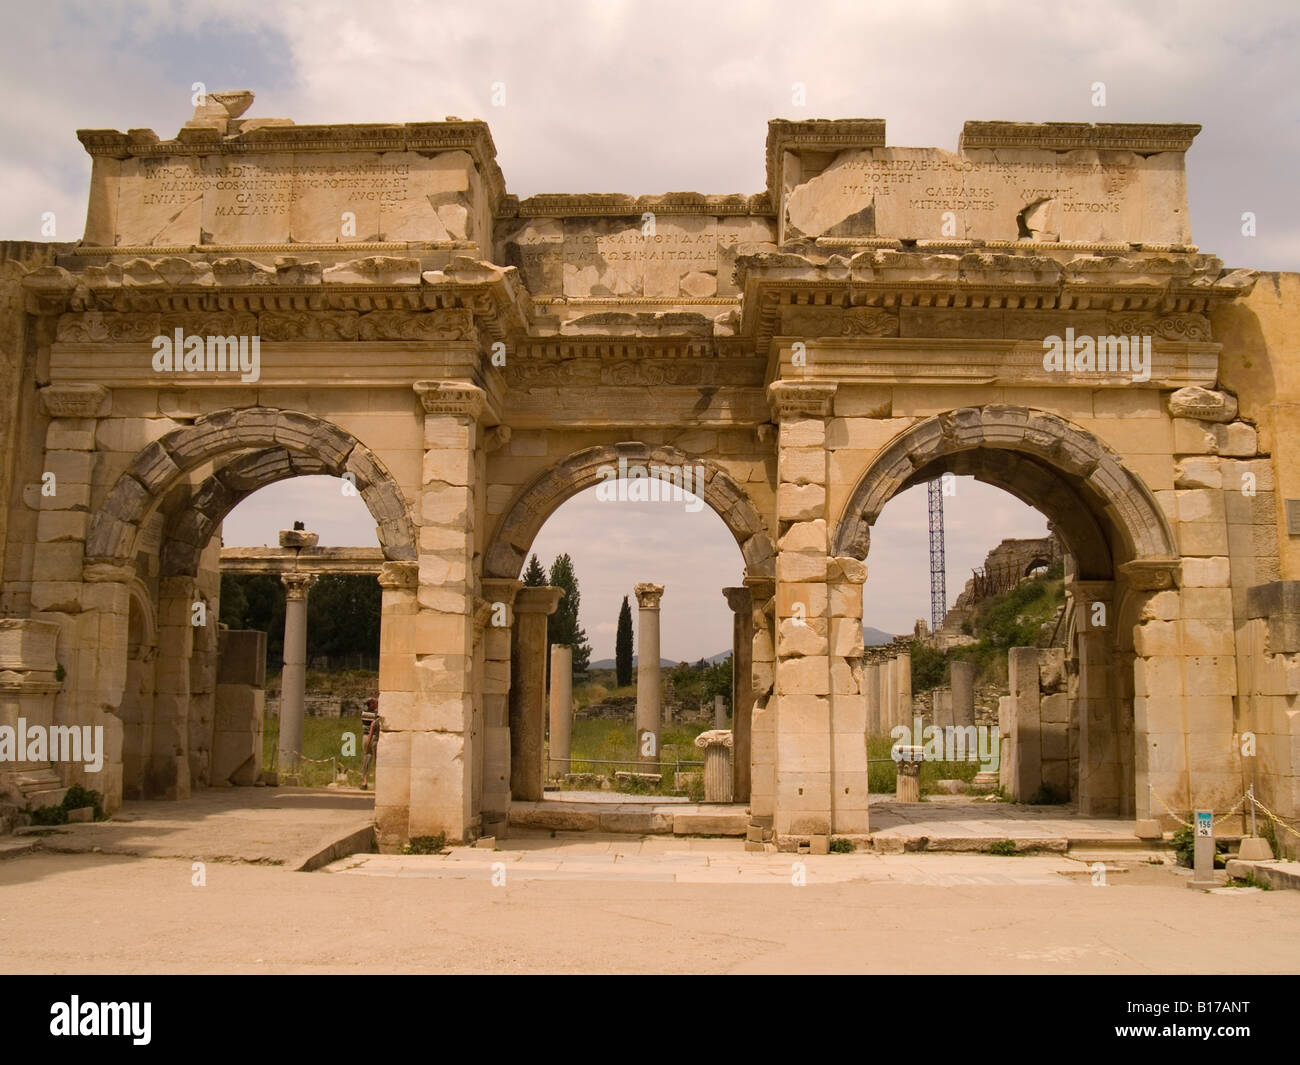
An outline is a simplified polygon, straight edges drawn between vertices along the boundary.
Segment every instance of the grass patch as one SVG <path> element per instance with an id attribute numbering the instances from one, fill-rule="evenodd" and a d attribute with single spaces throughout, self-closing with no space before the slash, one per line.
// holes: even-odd
<path id="1" fill-rule="evenodd" d="M 869 737 L 867 742 L 869 765 L 869 790 L 873 793 L 895 793 L 897 781 L 897 765 L 890 756 L 895 740 L 891 735 Z M 921 763 L 920 780 L 920 789 L 922 797 L 936 792 L 936 781 L 943 779 L 957 779 L 970 783 L 980 770 L 980 763 L 976 761 L 936 761 L 926 760 Z M 876 759 L 888 759 L 883 762 Z"/>
<path id="2" fill-rule="evenodd" d="M 996 840 L 988 846 L 988 854 L 999 856 L 1015 856 L 1019 853 L 1016 842 L 1010 839 Z"/>
<path id="3" fill-rule="evenodd" d="M 570 771 L 595 773 L 612 778 L 616 771 L 661 773 L 661 782 L 657 785 L 635 780 L 617 783 L 615 790 L 631 794 L 674 794 L 674 764 L 682 763 L 681 772 L 702 771 L 703 752 L 694 746 L 695 737 L 712 726 L 705 724 L 667 725 L 660 733 L 661 751 L 659 760 L 669 764 L 647 767 L 638 760 L 634 725 L 629 722 L 606 718 L 576 718 L 572 724 Z"/>
<path id="4" fill-rule="evenodd" d="M 435 855 L 444 853 L 446 849 L 446 840 L 445 833 L 439 833 L 433 836 L 421 836 L 413 837 L 407 841 L 403 847 L 402 853 L 414 855 Z"/>
<path id="5" fill-rule="evenodd" d="M 303 786 L 322 787 L 334 782 L 334 764 L 317 760 L 335 758 L 340 769 L 347 770 L 349 783 L 359 785 L 364 754 L 364 730 L 360 715 L 333 718 L 307 716 L 304 723 L 303 757 L 314 761 L 302 761 L 297 774 Z M 279 717 L 268 716 L 263 723 L 263 765 L 269 768 L 279 768 L 277 747 L 279 728 Z M 350 733 L 353 739 L 349 747 L 354 753 L 345 757 L 343 753 L 346 736 Z M 371 765 L 371 784 L 373 785 L 374 769 Z"/>
<path id="6" fill-rule="evenodd" d="M 61 804 L 38 807 L 30 812 L 32 824 L 38 826 L 51 826 L 68 824 L 68 811 L 88 807 L 93 807 L 93 821 L 100 821 L 104 819 L 102 796 L 99 792 L 74 785 L 68 789 Z"/>

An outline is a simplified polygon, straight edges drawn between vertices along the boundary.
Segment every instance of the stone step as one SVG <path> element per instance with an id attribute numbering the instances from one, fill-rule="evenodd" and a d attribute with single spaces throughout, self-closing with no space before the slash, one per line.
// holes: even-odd
<path id="1" fill-rule="evenodd" d="M 508 821 L 511 827 L 568 831 L 585 831 L 647 835 L 691 835 L 744 837 L 749 823 L 749 812 L 745 806 L 700 806 L 681 804 L 654 805 L 643 803 L 591 803 L 545 801 L 512 803 Z"/>

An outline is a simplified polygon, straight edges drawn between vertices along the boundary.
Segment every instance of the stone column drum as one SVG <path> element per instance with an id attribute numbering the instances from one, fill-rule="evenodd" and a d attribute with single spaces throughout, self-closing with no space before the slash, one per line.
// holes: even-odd
<path id="1" fill-rule="evenodd" d="M 290 573 L 280 576 L 286 588 L 286 600 L 278 748 L 280 769 L 294 769 L 301 759 L 304 731 L 307 618 L 308 595 L 317 578 L 313 574 Z"/>
<path id="2" fill-rule="evenodd" d="M 661 716 L 660 639 L 660 603 L 664 590 L 663 586 L 650 583 L 640 583 L 633 587 L 639 606 L 638 623 L 638 656 L 636 709 L 635 714 L 638 757 L 643 761 L 657 761 L 659 757 L 659 737 Z M 653 737 L 647 742 L 647 733 Z"/>
<path id="3" fill-rule="evenodd" d="M 521 587 L 515 598 L 514 652 L 512 657 L 509 714 L 511 746 L 510 775 L 512 796 L 515 800 L 540 801 L 543 793 L 544 722 L 546 687 L 547 616 L 554 612 L 564 591 L 559 587 Z"/>
<path id="4" fill-rule="evenodd" d="M 569 772 L 572 713 L 572 664 L 573 650 L 571 646 L 558 644 L 551 647 L 550 670 L 550 721 L 549 744 L 550 777 L 557 778 Z"/>
<path id="5" fill-rule="evenodd" d="M 705 803 L 730 803 L 733 799 L 731 756 L 733 737 L 731 730 L 709 730 L 696 737 L 695 745 L 704 750 L 704 785 Z"/>

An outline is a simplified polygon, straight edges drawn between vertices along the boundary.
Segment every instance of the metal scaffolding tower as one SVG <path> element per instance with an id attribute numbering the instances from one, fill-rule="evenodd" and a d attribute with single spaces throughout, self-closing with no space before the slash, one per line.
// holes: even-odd
<path id="1" fill-rule="evenodd" d="M 946 602 L 945 558 L 942 477 L 928 482 L 930 557 L 931 607 L 931 631 L 936 632 L 941 628 L 947 611 Z"/>

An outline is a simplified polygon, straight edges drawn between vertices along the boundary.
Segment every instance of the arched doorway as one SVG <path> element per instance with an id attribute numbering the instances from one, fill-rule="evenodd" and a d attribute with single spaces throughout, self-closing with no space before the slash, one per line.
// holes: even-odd
<path id="1" fill-rule="evenodd" d="M 1077 737 L 1077 757 L 1070 788 L 1083 814 L 1145 815 L 1149 785 L 1177 793 L 1182 766 L 1170 765 L 1155 783 L 1150 778 L 1149 749 L 1168 740 L 1151 734 L 1182 732 L 1181 720 L 1158 722 L 1134 699 L 1134 627 L 1149 596 L 1174 589 L 1180 565 L 1168 522 L 1147 487 L 1099 439 L 1056 415 L 1027 408 L 989 406 L 956 410 L 922 420 L 891 440 L 863 473 L 842 512 L 834 536 L 834 553 L 866 560 L 870 545 L 870 530 L 887 501 L 902 490 L 948 473 L 971 476 L 1003 489 L 1046 515 L 1068 552 L 1067 575 L 1071 727 Z"/>

